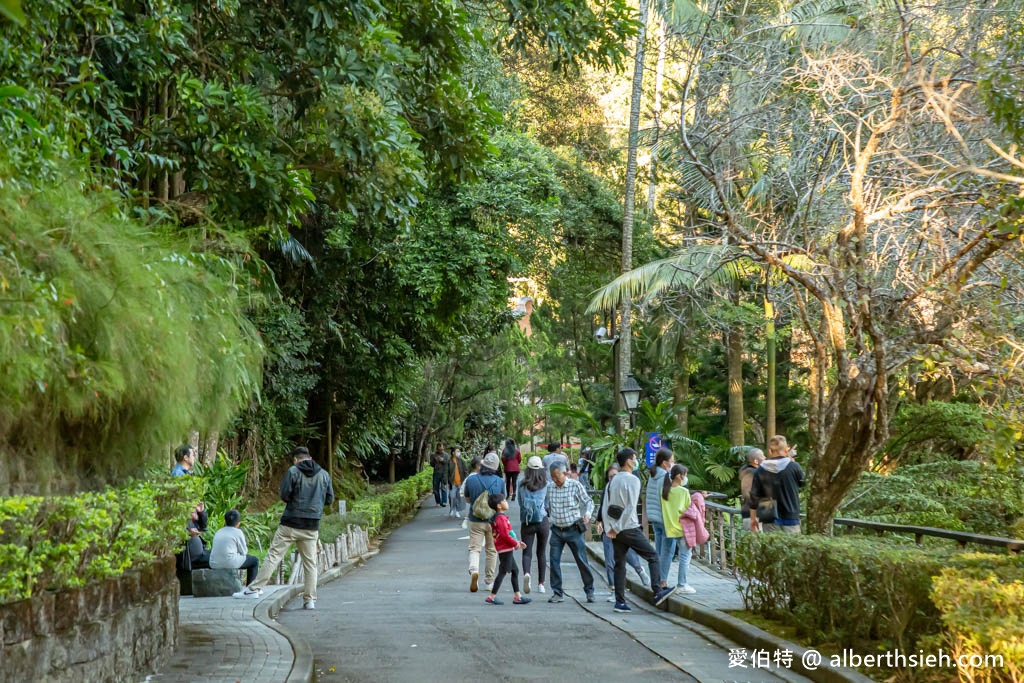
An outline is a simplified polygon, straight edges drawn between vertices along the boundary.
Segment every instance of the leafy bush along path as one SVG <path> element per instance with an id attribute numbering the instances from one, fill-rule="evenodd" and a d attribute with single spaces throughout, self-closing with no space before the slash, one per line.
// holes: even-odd
<path id="1" fill-rule="evenodd" d="M 118 576 L 130 569 L 173 554 L 182 541 L 190 503 L 197 499 L 199 481 L 188 476 L 156 482 L 141 482 L 97 492 L 46 498 L 29 496 L 0 498 L 0 603 L 29 598 L 44 590 L 79 587 L 90 581 Z"/>
<path id="2" fill-rule="evenodd" d="M 736 566 L 742 574 L 759 579 L 746 584 L 745 601 L 752 612 L 796 626 L 798 633 L 814 643 L 830 643 L 864 652 L 882 649 L 949 651 L 959 654 L 1003 655 L 1007 680 L 1019 680 L 1024 668 L 1024 560 L 1023 556 L 956 552 L 948 548 L 926 549 L 886 540 L 757 534 L 747 535 L 740 543 Z"/>

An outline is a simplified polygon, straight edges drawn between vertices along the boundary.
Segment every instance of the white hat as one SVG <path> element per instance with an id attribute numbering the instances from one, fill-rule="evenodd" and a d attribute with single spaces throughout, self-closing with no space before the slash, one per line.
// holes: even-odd
<path id="1" fill-rule="evenodd" d="M 542 459 L 538 456 L 531 456 L 527 462 L 527 469 L 543 469 L 543 464 Z"/>
<path id="2" fill-rule="evenodd" d="M 500 466 L 499 458 L 496 452 L 493 451 L 486 454 L 482 462 L 482 467 L 492 470 L 497 471 Z"/>

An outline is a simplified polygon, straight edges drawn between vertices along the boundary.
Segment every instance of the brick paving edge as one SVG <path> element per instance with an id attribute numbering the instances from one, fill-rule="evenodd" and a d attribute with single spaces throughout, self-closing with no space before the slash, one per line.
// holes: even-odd
<path id="1" fill-rule="evenodd" d="M 794 653 L 792 670 L 818 683 L 872 683 L 872 679 L 854 670 L 841 667 L 833 667 L 825 655 L 818 669 L 806 669 L 801 658 L 807 649 L 778 637 L 729 614 L 673 597 L 663 606 L 678 616 L 708 627 L 738 644 L 747 648 L 772 651 L 789 650 Z M 627 580 L 630 591 L 635 595 L 649 602 L 653 597 L 651 589 L 630 576 Z M 603 566 L 604 560 L 603 553 L 587 544 L 587 552 Z"/>
<path id="2" fill-rule="evenodd" d="M 255 606 L 253 614 L 257 621 L 279 633 L 289 642 L 294 654 L 294 662 L 284 683 L 310 683 L 314 680 L 313 673 L 313 654 L 308 642 L 290 629 L 276 620 L 281 608 L 291 600 L 302 593 L 303 585 L 290 585 L 276 591 L 262 600 Z M 360 562 L 376 555 L 380 551 L 374 550 L 361 556 L 356 560 L 331 569 L 323 573 L 318 580 L 318 587 L 343 576 L 358 566 Z"/>

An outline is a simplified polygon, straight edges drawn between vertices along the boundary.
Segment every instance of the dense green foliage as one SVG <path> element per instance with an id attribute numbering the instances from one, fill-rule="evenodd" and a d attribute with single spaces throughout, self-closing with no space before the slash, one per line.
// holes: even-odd
<path id="1" fill-rule="evenodd" d="M 25 472 L 35 473 L 35 482 L 67 487 L 74 476 L 83 476 L 83 483 L 115 479 L 149 464 L 190 429 L 219 430 L 259 386 L 262 345 L 241 313 L 247 294 L 244 268 L 227 259 L 191 251 L 188 244 L 156 227 L 147 229 L 122 211 L 112 193 L 84 192 L 71 180 L 59 186 L 31 189 L 8 185 L 0 188 L 0 430 L 1 481 L 14 480 L 27 487 Z"/>
<path id="2" fill-rule="evenodd" d="M 395 484 L 388 492 L 361 499 L 351 506 L 353 512 L 365 514 L 369 521 L 369 530 L 374 533 L 389 529 L 394 526 L 413 510 L 423 495 L 431 489 L 433 469 L 428 466 L 415 475 L 402 480 Z"/>
<path id="3" fill-rule="evenodd" d="M 1020 625 L 1024 619 L 1024 604 L 1018 599 L 1024 589 L 1024 556 L 955 552 L 949 548 L 928 550 L 887 541 L 852 537 L 836 538 L 774 534 L 745 534 L 738 547 L 737 566 L 743 576 L 756 578 L 745 583 L 744 600 L 749 610 L 792 624 L 815 644 L 829 643 L 865 652 L 874 644 L 881 649 L 898 648 L 906 652 L 944 643 L 971 654 L 1006 653 L 1009 663 L 1019 669 L 1024 660 L 1020 646 Z M 997 643 L 1000 633 L 1009 637 Z"/>
<path id="4" fill-rule="evenodd" d="M 889 474 L 864 473 L 840 509 L 841 516 L 885 522 L 942 528 L 990 535 L 1015 537 L 1024 518 L 1024 488 L 1021 483 L 1024 472 L 1002 470 L 991 464 L 974 461 L 944 461 L 901 467 Z"/>
<path id="5" fill-rule="evenodd" d="M 197 497 L 200 482 L 195 478 L 180 477 L 156 483 L 148 482 L 70 496 L 0 498 L 0 602 L 28 598 L 44 590 L 79 587 L 90 581 L 121 575 L 125 570 L 171 555 L 185 537 L 184 521 Z"/>

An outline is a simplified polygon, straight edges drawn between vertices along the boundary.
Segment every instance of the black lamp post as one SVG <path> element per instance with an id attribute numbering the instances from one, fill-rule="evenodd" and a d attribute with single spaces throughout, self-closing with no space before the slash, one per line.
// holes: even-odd
<path id="1" fill-rule="evenodd" d="M 630 419 L 630 429 L 634 428 L 636 421 L 636 414 L 639 404 L 642 391 L 641 387 L 632 373 L 628 373 L 620 392 L 625 406 L 629 413 Z"/>

